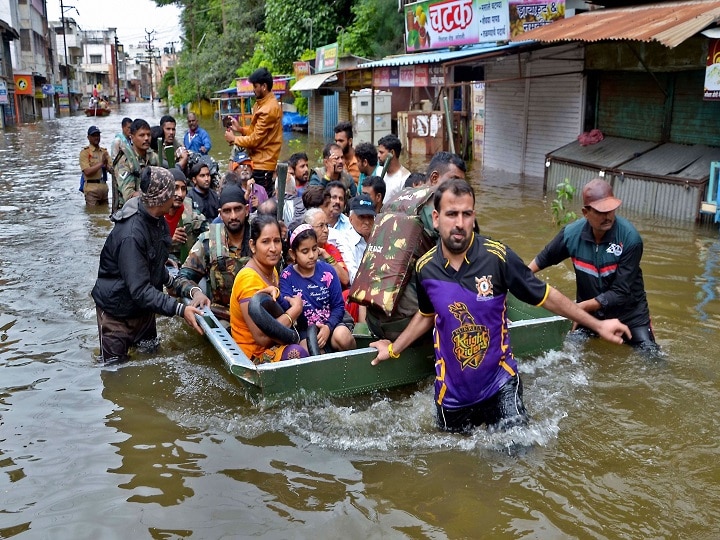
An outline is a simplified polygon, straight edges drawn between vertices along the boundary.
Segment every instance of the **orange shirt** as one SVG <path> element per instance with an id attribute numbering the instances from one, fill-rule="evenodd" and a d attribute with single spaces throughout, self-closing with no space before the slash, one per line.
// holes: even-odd
<path id="1" fill-rule="evenodd" d="M 253 269 L 246 266 L 237 274 L 233 285 L 230 302 L 230 317 L 231 335 L 249 359 L 255 361 L 265 355 L 264 361 L 278 361 L 285 346 L 279 346 L 268 348 L 259 345 L 255 342 L 250 329 L 245 322 L 240 305 L 249 302 L 250 298 L 258 291 L 274 284 L 268 283 Z M 278 281 L 277 271 L 273 269 L 273 276 L 276 282 Z"/>
<path id="2" fill-rule="evenodd" d="M 357 158 L 353 152 L 353 157 L 349 160 L 343 159 L 344 165 L 344 170 L 352 176 L 358 188 L 358 192 L 362 192 L 362 187 L 359 183 L 360 174 L 359 163 Z"/>

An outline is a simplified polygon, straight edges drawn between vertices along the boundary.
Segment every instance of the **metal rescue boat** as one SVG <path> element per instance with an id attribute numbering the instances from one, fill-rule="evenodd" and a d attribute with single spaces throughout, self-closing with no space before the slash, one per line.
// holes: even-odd
<path id="1" fill-rule="evenodd" d="M 434 352 L 430 336 L 420 340 L 401 353 L 400 358 L 386 361 L 376 366 L 370 365 L 377 351 L 368 345 L 379 338 L 370 334 L 365 324 L 358 324 L 353 332 L 358 346 L 355 350 L 325 354 L 301 359 L 256 365 L 250 361 L 212 312 L 207 307 L 202 317 L 197 318 L 209 340 L 223 360 L 228 370 L 247 387 L 252 395 L 270 399 L 307 392 L 338 396 L 349 396 L 416 383 L 434 375 Z M 514 355 L 519 358 L 562 347 L 565 336 L 571 327 L 571 322 L 544 309 L 528 305 L 508 295 L 508 315 L 510 319 L 510 339 Z"/>

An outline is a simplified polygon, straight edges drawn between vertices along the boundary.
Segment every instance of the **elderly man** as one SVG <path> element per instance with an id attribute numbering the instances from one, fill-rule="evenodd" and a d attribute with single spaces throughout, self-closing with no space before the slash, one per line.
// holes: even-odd
<path id="1" fill-rule="evenodd" d="M 80 167 L 85 180 L 82 188 L 85 198 L 86 205 L 90 206 L 94 206 L 102 204 L 107 204 L 108 200 L 107 172 L 112 172 L 110 157 L 106 148 L 100 147 L 101 131 L 95 126 L 91 126 L 87 132 L 87 137 L 89 145 L 84 147 L 80 152 L 79 157 Z"/>
<path id="2" fill-rule="evenodd" d="M 198 308 L 183 305 L 163 292 L 163 285 L 175 290 L 183 283 L 170 277 L 166 265 L 168 256 L 169 232 L 164 216 L 172 208 L 174 179 L 170 172 L 160 167 L 149 167 L 143 171 L 141 182 L 142 196 L 133 198 L 111 217 L 114 225 L 101 252 L 97 279 L 91 294 L 95 302 L 101 350 L 101 360 L 106 363 L 126 360 L 131 345 L 150 351 L 157 347 L 156 314 L 181 317 L 198 332 L 203 333 L 194 317 L 202 313 Z M 209 299 L 203 298 L 202 291 L 197 288 L 190 291 L 198 305 L 209 304 Z"/>
<path id="3" fill-rule="evenodd" d="M 342 157 L 342 151 L 339 145 L 332 143 L 328 143 L 323 149 L 323 167 L 316 168 L 312 173 L 309 182 L 310 186 L 320 185 L 324 188 L 332 181 L 340 181 L 345 186 L 349 197 L 353 197 L 357 192 L 357 187 L 352 178 L 348 173 L 344 171 L 344 163 Z"/>
<path id="4" fill-rule="evenodd" d="M 273 175 L 276 168 L 282 145 L 282 111 L 276 97 L 272 92 L 273 82 L 273 75 L 265 68 L 259 68 L 252 73 L 248 79 L 252 85 L 256 100 L 253 110 L 250 126 L 242 127 L 238 124 L 237 120 L 231 117 L 232 125 L 226 129 L 225 138 L 228 143 L 247 149 L 254 163 L 254 170 L 253 175 L 257 182 L 264 187 L 269 197 L 273 197 L 274 191 Z M 234 132 L 240 132 L 241 136 L 235 136 Z"/>
<path id="5" fill-rule="evenodd" d="M 350 200 L 350 215 L 349 220 L 352 226 L 350 230 L 345 233 L 347 240 L 345 245 L 341 244 L 338 246 L 342 253 L 346 263 L 351 284 L 357 273 L 373 227 L 376 214 L 373 203 L 367 195 L 361 194 Z"/>
<path id="6" fill-rule="evenodd" d="M 214 311 L 223 318 L 229 317 L 228 307 L 235 277 L 252 255 L 249 243 L 250 229 L 248 219 L 248 211 L 244 191 L 237 185 L 226 185 L 220 195 L 219 204 L 219 216 L 223 222 L 211 224 L 209 230 L 201 235 L 193 246 L 180 271 L 180 276 L 189 280 L 181 292 L 185 296 L 189 296 L 189 290 L 202 280 L 206 280 L 209 295 L 214 305 Z"/>
<path id="7" fill-rule="evenodd" d="M 119 159 L 115 168 L 118 187 L 118 208 L 122 207 L 124 203 L 134 197 L 140 195 L 140 175 L 143 169 L 148 166 L 160 166 L 158 155 L 150 147 L 151 132 L 149 124 L 143 119 L 135 119 L 130 126 L 130 135 L 132 143 L 132 147 L 123 152 Z"/>
<path id="8" fill-rule="evenodd" d="M 628 341 L 631 345 L 652 351 L 657 349 L 653 332 L 640 263 L 643 251 L 643 240 L 631 222 L 614 214 L 621 204 L 621 200 L 615 197 L 611 186 L 601 178 L 596 178 L 587 183 L 582 190 L 584 218 L 565 226 L 528 266 L 534 273 L 571 257 L 575 271 L 577 290 L 576 295 L 579 307 L 601 320 L 617 318 L 630 328 L 631 337 Z"/>
<path id="9" fill-rule="evenodd" d="M 188 151 L 198 153 L 202 155 L 207 155 L 212 147 L 211 139 L 207 131 L 200 127 L 199 128 L 197 117 L 194 113 L 190 112 L 187 116 L 188 131 L 185 134 L 183 140 L 183 144 Z"/>
<path id="10" fill-rule="evenodd" d="M 333 229 L 329 227 L 326 215 L 322 209 L 315 207 L 307 210 L 304 216 L 304 222 L 312 226 L 316 233 L 318 245 L 318 258 L 324 260 L 334 268 L 337 274 L 343 289 L 347 288 L 350 282 L 348 270 L 341 253 L 334 243 L 329 242 L 330 235 L 334 235 L 334 241 L 339 233 Z"/>

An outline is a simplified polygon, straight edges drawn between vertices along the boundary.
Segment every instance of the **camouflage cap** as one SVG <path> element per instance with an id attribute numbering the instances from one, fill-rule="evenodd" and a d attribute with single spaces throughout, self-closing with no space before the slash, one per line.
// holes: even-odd
<path id="1" fill-rule="evenodd" d="M 150 207 L 155 207 L 160 206 L 173 197 L 174 193 L 174 177 L 167 169 L 160 167 L 150 166 L 150 181 L 146 189 L 142 194 L 142 201 L 145 206 Z"/>

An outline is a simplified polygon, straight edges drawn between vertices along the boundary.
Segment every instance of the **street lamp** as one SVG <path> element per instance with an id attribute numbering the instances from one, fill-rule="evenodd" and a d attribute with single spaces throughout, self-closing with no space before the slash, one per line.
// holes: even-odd
<path id="1" fill-rule="evenodd" d="M 343 45 L 344 37 L 344 27 L 339 25 L 336 28 L 336 32 L 340 34 L 340 42 L 339 53 L 340 55 L 343 53 L 344 43 Z"/>
<path id="2" fill-rule="evenodd" d="M 309 26 L 310 30 L 310 50 L 313 50 L 313 42 L 312 35 L 313 23 L 313 19 L 311 18 L 306 18 L 305 17 L 304 22 L 306 26 Z"/>

